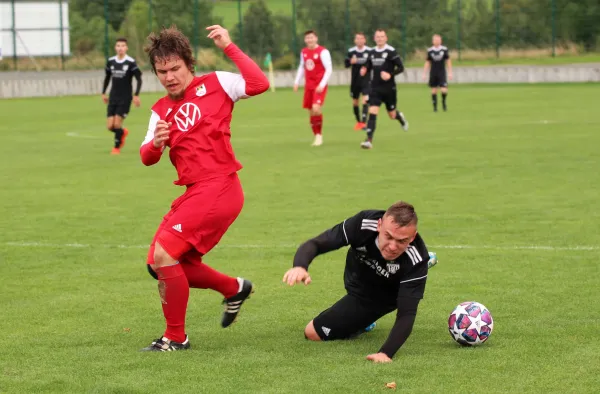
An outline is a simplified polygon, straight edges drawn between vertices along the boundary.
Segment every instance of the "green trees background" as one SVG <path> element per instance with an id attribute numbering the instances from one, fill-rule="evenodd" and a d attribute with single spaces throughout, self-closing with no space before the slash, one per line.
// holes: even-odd
<path id="1" fill-rule="evenodd" d="M 556 47 L 570 47 L 579 52 L 600 50 L 600 0 L 316 0 L 295 0 L 295 14 L 292 10 L 292 0 L 242 0 L 243 16 L 238 18 L 236 0 L 108 0 L 108 13 L 105 12 L 104 0 L 70 0 L 71 48 L 75 53 L 103 52 L 105 48 L 105 29 L 107 25 L 110 53 L 115 37 L 122 35 L 128 37 L 131 55 L 141 56 L 145 38 L 150 31 L 173 24 L 182 29 L 198 48 L 213 48 L 205 38 L 204 26 L 235 20 L 228 25 L 234 40 L 253 57 L 261 60 L 268 51 L 274 56 L 276 68 L 294 67 L 296 55 L 303 45 L 303 31 L 308 28 L 317 30 L 321 42 L 330 49 L 337 61 L 351 44 L 354 32 L 363 31 L 370 38 L 375 29 L 381 27 L 387 30 L 390 41 L 402 54 L 408 56 L 427 47 L 433 33 L 443 34 L 445 44 L 456 50 L 470 51 L 519 50 Z"/>

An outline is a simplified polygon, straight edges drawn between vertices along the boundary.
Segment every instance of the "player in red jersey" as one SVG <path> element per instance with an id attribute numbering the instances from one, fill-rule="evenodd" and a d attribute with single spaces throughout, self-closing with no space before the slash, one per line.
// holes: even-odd
<path id="1" fill-rule="evenodd" d="M 163 219 L 150 246 L 147 262 L 150 274 L 158 280 L 158 287 L 167 327 L 165 333 L 143 351 L 171 351 L 188 349 L 190 345 L 185 329 L 185 318 L 190 288 L 213 289 L 223 294 L 226 306 L 221 325 L 226 328 L 235 321 L 241 306 L 252 292 L 252 282 L 241 278 L 234 278 L 221 273 L 204 264 L 202 259 L 218 242 L 240 213 L 245 198 L 236 172 L 243 168 L 236 159 L 230 142 L 232 110 L 236 101 L 265 92 L 269 86 L 268 80 L 259 67 L 232 42 L 226 29 L 216 25 L 207 28 L 209 36 L 236 65 L 242 75 L 219 71 L 196 77 L 193 73 L 195 61 L 188 38 L 174 27 L 164 29 L 157 35 L 151 33 L 146 49 L 153 70 L 168 93 L 154 104 L 146 137 L 140 149 L 141 161 L 148 166 L 157 163 L 166 147 L 170 147 L 169 156 L 178 173 L 177 185 L 186 186 L 186 192 L 172 203 L 171 209 Z"/>
<path id="2" fill-rule="evenodd" d="M 312 146 L 318 146 L 322 145 L 322 126 L 323 122 L 322 109 L 327 92 L 327 84 L 332 72 L 332 62 L 330 52 L 325 48 L 318 44 L 318 38 L 314 30 L 307 30 L 304 35 L 304 39 L 306 47 L 302 49 L 300 57 L 300 64 L 297 73 L 294 85 L 294 91 L 297 91 L 300 82 L 303 76 L 305 77 L 305 85 L 303 103 L 303 108 L 308 109 L 310 113 L 310 121 L 313 132 L 315 136 Z"/>

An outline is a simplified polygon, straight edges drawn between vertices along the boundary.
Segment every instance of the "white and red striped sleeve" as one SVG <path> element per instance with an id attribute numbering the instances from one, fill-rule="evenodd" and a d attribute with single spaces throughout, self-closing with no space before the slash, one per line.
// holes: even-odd
<path id="1" fill-rule="evenodd" d="M 160 116 L 154 111 L 152 111 L 148 127 L 147 133 L 144 140 L 141 145 L 140 152 L 141 160 L 144 165 L 149 166 L 157 163 L 160 159 L 165 148 L 156 148 L 153 143 L 154 136 L 154 132 L 158 121 L 160 120 Z"/>
<path id="2" fill-rule="evenodd" d="M 231 43 L 225 48 L 224 52 L 236 65 L 241 75 L 224 72 L 218 72 L 216 73 L 220 83 L 223 88 L 234 102 L 240 99 L 257 95 L 266 91 L 269 87 L 269 82 L 267 77 L 256 63 L 239 48 L 235 44 Z"/>

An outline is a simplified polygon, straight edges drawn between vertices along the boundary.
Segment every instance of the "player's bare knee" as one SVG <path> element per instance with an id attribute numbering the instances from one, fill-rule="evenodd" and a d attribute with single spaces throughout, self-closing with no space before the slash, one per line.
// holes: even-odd
<path id="1" fill-rule="evenodd" d="M 107 128 L 108 130 L 112 130 L 114 127 L 114 117 L 110 117 L 108 118 L 107 119 Z"/>
<path id="2" fill-rule="evenodd" d="M 444 94 L 447 94 L 448 90 L 448 88 L 441 88 L 441 92 Z"/>
<path id="3" fill-rule="evenodd" d="M 354 99 L 352 100 L 353 106 L 358 106 L 358 99 Z"/>
<path id="4" fill-rule="evenodd" d="M 156 241 L 154 253 L 154 268 L 158 268 L 166 266 L 173 265 L 177 263 L 177 261 L 169 255 L 165 249 Z"/>
<path id="5" fill-rule="evenodd" d="M 311 114 L 313 116 L 318 116 L 322 114 L 321 106 L 316 105 L 312 107 Z"/>
<path id="6" fill-rule="evenodd" d="M 305 328 L 304 333 L 306 339 L 313 341 L 321 341 L 321 339 L 315 329 L 313 321 L 311 320 L 307 325 Z"/>
<path id="7" fill-rule="evenodd" d="M 364 105 L 368 104 L 369 97 L 367 96 L 363 96 L 363 103 Z"/>

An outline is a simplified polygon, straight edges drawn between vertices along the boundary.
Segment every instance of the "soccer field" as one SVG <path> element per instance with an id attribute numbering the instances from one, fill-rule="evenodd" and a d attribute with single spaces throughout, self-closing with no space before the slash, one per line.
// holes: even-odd
<path id="1" fill-rule="evenodd" d="M 166 155 L 157 166 L 146 168 L 140 162 L 138 148 L 146 132 L 149 108 L 158 95 L 142 95 L 143 109 L 134 109 L 125 124 L 131 132 L 121 156 L 109 156 L 113 135 L 104 129 L 105 111 L 99 96 L 0 101 L 2 149 L 0 264 L 3 348 L 0 352 L 0 393 L 27 392 L 85 393 L 299 393 L 361 393 L 386 391 L 385 384 L 394 381 L 402 392 L 547 392 L 592 393 L 600 388 L 600 279 L 598 265 L 600 254 L 600 154 L 600 122 L 597 115 L 598 85 L 545 85 L 451 86 L 448 113 L 432 113 L 427 87 L 399 85 L 399 106 L 411 124 L 407 133 L 381 113 L 372 151 L 359 149 L 364 134 L 352 130 L 354 120 L 346 87 L 331 88 L 324 111 L 324 146 L 314 149 L 306 112 L 300 109 L 301 96 L 286 89 L 241 102 L 235 108 L 232 130 L 236 154 L 245 167 L 240 173 L 246 196 L 244 211 L 218 246 L 204 260 L 218 270 L 252 279 L 257 289 L 232 328 L 220 329 L 221 297 L 216 292 L 191 290 L 187 325 L 192 351 L 160 354 L 137 352 L 164 331 L 164 322 L 155 282 L 145 270 L 147 247 L 163 214 L 182 190 L 171 183 L 177 176 Z M 394 315 L 381 319 L 374 331 L 349 342 L 307 343 L 302 334 L 306 323 L 344 294 L 342 277 L 346 250 L 319 257 L 311 267 L 312 285 L 287 288 L 280 281 L 300 243 L 365 208 L 383 208 L 400 199 L 414 203 L 420 218 L 420 233 L 441 262 L 431 271 L 412 335 L 390 365 L 372 365 L 364 357 L 379 350 L 392 326 Z M 457 304 L 470 299 L 487 305 L 496 320 L 489 342 L 478 348 L 460 348 L 447 332 L 447 317 Z"/>

